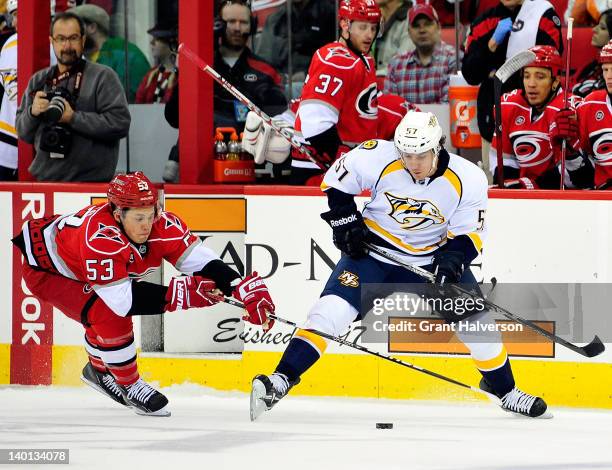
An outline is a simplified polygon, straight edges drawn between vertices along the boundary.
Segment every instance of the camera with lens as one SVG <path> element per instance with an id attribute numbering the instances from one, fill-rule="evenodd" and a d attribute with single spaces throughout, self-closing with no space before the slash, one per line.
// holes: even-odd
<path id="1" fill-rule="evenodd" d="M 46 98 L 49 102 L 48 109 L 40 115 L 41 119 L 48 124 L 43 129 L 41 135 L 40 146 L 41 150 L 54 154 L 60 155 L 66 155 L 70 150 L 72 142 L 72 133 L 67 127 L 57 123 L 59 122 L 65 110 L 65 100 L 71 103 L 73 102 L 73 98 L 70 92 L 64 88 L 58 88 L 46 92 Z"/>

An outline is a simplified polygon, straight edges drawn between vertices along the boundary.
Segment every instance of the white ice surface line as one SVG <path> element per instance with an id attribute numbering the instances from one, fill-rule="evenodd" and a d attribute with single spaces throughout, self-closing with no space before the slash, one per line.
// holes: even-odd
<path id="1" fill-rule="evenodd" d="M 555 418 L 551 420 L 534 420 L 515 418 L 488 403 L 439 403 L 398 400 L 288 397 L 254 423 L 249 422 L 247 394 L 211 391 L 195 385 L 180 385 L 160 390 L 170 399 L 171 418 L 143 417 L 88 388 L 28 387 L 0 387 L 1 419 L 0 448 L 70 448 L 70 469 L 176 469 L 180 468 L 241 469 L 386 469 L 559 470 L 612 469 L 612 453 L 609 449 L 612 412 L 553 408 Z M 394 422 L 393 430 L 375 430 L 375 422 Z"/>

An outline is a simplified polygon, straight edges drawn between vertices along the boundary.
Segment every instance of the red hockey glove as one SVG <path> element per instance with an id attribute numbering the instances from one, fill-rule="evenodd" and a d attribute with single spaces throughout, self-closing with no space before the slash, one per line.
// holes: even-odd
<path id="1" fill-rule="evenodd" d="M 235 298 L 244 303 L 245 309 L 248 313 L 243 316 L 243 320 L 248 321 L 253 324 L 263 326 L 264 331 L 270 330 L 273 326 L 274 320 L 268 318 L 268 313 L 274 313 L 275 306 L 272 300 L 267 287 L 257 272 L 253 272 L 254 273 L 242 280 L 236 287 L 233 293 Z"/>
<path id="2" fill-rule="evenodd" d="M 577 116 L 573 109 L 565 108 L 559 111 L 555 116 L 554 120 L 549 129 L 551 141 L 553 145 L 561 145 L 562 140 L 566 140 L 568 146 L 576 150 L 579 150 L 579 126 Z"/>
<path id="3" fill-rule="evenodd" d="M 198 276 L 190 276 L 186 277 L 176 277 L 171 279 L 165 299 L 167 303 L 163 311 L 168 311 L 183 310 L 193 308 L 207 307 L 215 304 L 223 300 L 223 296 L 216 288 L 215 281 Z"/>

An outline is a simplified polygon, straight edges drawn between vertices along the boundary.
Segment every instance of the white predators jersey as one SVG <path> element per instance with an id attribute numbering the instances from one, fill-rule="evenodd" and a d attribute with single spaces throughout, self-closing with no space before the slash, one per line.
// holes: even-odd
<path id="1" fill-rule="evenodd" d="M 18 106 L 17 97 L 17 32 L 7 39 L 0 53 L 0 79 L 4 88 L 4 92 L 0 109 L 0 165 L 5 167 L 14 169 L 17 168 L 17 135 L 15 127 L 15 119 Z M 50 45 L 50 60 L 52 66 L 57 63 L 55 55 Z"/>
<path id="2" fill-rule="evenodd" d="M 484 172 L 472 163 L 456 155 L 441 152 L 436 173 L 422 182 L 417 182 L 403 166 L 393 142 L 381 140 L 368 140 L 339 159 L 327 172 L 321 187 L 324 191 L 333 188 L 348 194 L 358 195 L 365 190 L 371 190 L 371 200 L 367 202 L 362 213 L 366 226 L 381 240 L 373 243 L 386 249 L 390 248 L 406 262 L 422 266 L 432 263 L 432 254 L 451 239 L 464 234 L 472 241 L 477 252 L 481 252 L 486 230 L 484 219 L 487 203 L 488 184 Z M 373 257 L 382 261 L 389 262 L 372 253 Z"/>

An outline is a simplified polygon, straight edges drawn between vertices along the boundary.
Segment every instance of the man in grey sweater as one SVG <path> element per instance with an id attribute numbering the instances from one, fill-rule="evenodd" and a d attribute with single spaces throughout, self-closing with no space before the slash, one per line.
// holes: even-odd
<path id="1" fill-rule="evenodd" d="M 85 61 L 82 57 L 85 39 L 83 21 L 71 12 L 58 14 L 53 20 L 51 30 L 54 51 L 59 65 L 41 70 L 31 77 L 16 116 L 16 127 L 19 138 L 35 145 L 36 156 L 29 170 L 38 181 L 110 181 L 114 175 L 118 160 L 119 140 L 129 134 L 130 116 L 124 90 L 115 72 L 108 67 Z M 60 92 L 64 106 L 50 106 L 51 96 Z M 54 111 L 58 113 L 55 119 L 51 117 Z"/>

